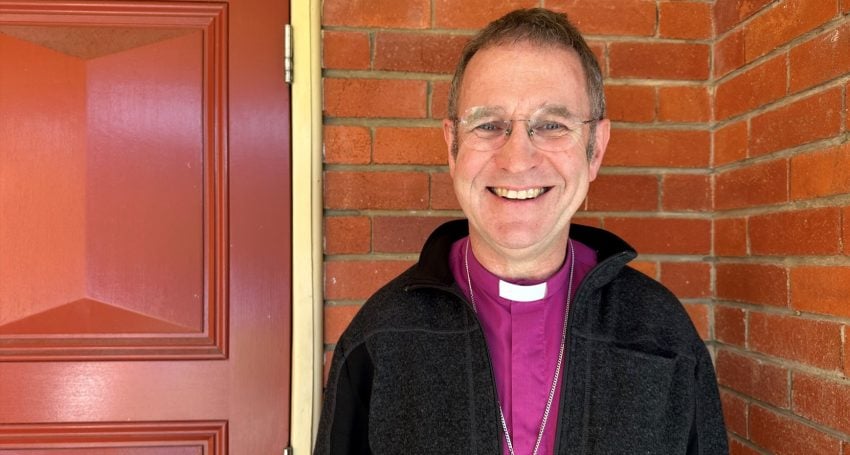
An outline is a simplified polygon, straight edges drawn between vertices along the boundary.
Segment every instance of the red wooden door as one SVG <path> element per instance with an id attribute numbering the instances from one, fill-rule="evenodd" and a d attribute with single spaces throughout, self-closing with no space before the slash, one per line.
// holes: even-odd
<path id="1" fill-rule="evenodd" d="M 289 16 L 289 2 L 274 0 L 241 0 L 230 3 L 166 1 L 103 2 L 18 1 L 0 0 L 0 454 L 279 454 L 289 441 L 290 289 L 290 229 L 289 90 L 283 80 L 283 28 Z"/>

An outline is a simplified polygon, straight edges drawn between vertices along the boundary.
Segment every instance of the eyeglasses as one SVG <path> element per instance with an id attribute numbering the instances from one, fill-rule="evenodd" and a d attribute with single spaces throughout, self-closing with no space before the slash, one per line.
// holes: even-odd
<path id="1" fill-rule="evenodd" d="M 456 128 L 460 142 L 473 149 L 480 151 L 494 151 L 505 145 L 512 134 L 515 122 L 526 122 L 526 131 L 532 143 L 541 150 L 556 152 L 565 150 L 572 146 L 580 143 L 582 126 L 598 121 L 600 119 L 579 120 L 565 114 L 565 108 L 544 108 L 534 113 L 527 119 L 505 119 L 501 114 L 500 109 L 480 108 L 471 108 L 464 117 L 455 120 Z"/>

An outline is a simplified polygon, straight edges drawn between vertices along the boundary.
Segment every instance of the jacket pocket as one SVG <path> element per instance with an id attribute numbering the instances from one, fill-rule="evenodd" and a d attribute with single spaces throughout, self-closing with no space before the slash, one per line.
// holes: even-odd
<path id="1" fill-rule="evenodd" d="M 693 371 L 695 367 L 694 359 L 653 347 L 615 345 L 607 342 L 584 340 L 588 344 L 584 361 L 584 418 L 583 445 L 587 454 L 685 454 L 694 415 L 694 390 Z"/>

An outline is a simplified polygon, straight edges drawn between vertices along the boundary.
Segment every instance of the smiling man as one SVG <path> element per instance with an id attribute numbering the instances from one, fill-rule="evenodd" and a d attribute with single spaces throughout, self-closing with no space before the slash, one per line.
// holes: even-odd
<path id="1" fill-rule="evenodd" d="M 571 223 L 602 163 L 610 132 L 598 64 L 581 36 L 563 15 L 541 9 L 518 10 L 488 25 L 465 47 L 451 86 L 448 117 L 443 123 L 455 193 L 467 220 L 441 225 L 425 243 L 418 263 L 371 296 L 338 342 L 328 380 L 316 449 L 319 454 L 391 453 L 530 454 L 724 454 L 728 452 L 716 381 L 710 356 L 678 300 L 663 286 L 626 266 L 637 253 L 612 233 Z"/>

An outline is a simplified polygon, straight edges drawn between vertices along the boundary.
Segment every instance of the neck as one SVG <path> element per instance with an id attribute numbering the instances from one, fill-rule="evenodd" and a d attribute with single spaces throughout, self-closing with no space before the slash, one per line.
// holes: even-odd
<path id="1" fill-rule="evenodd" d="M 499 248 L 495 248 L 478 238 L 474 233 L 470 232 L 470 245 L 473 253 L 480 264 L 490 272 L 502 279 L 516 281 L 522 280 L 541 281 L 548 279 L 560 269 L 566 257 L 568 236 L 544 249 L 531 248 L 516 250 Z"/>

